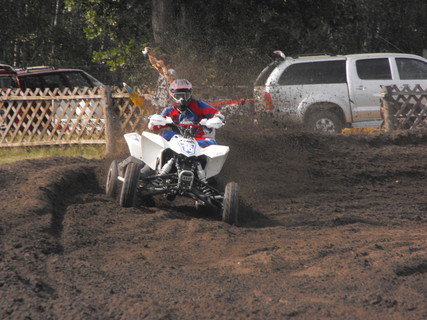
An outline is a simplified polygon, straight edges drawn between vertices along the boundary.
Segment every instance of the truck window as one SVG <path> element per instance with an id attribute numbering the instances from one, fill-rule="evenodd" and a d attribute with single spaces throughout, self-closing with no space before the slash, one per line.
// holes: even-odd
<path id="1" fill-rule="evenodd" d="M 338 60 L 336 61 L 328 61 L 316 62 L 300 63 L 294 64 L 285 69 L 279 80 L 279 85 L 298 85 L 317 84 L 340 83 L 346 83 L 346 75 L 345 60 Z"/>
<path id="2" fill-rule="evenodd" d="M 392 79 L 389 61 L 387 58 L 382 58 L 378 59 L 362 59 L 356 61 L 356 67 L 359 78 L 363 80 L 383 80 Z"/>
<path id="3" fill-rule="evenodd" d="M 413 59 L 405 58 L 396 58 L 396 62 L 400 77 L 400 79 L 404 80 L 417 79 L 427 79 L 427 65 L 425 62 Z"/>

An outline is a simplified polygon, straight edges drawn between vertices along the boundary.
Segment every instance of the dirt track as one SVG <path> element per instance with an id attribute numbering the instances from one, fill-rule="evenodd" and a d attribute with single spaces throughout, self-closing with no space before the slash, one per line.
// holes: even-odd
<path id="1" fill-rule="evenodd" d="M 389 135 L 350 136 L 313 134 L 293 132 L 260 124 L 257 128 L 235 126 L 232 122 L 219 133 L 218 142 L 230 145 L 232 150 L 224 172 L 225 178 L 239 182 L 247 218 L 241 227 L 227 225 L 214 217 L 197 215 L 189 202 L 181 201 L 170 203 L 159 201 L 160 208 L 122 208 L 104 195 L 103 184 L 110 160 L 89 160 L 81 158 L 53 158 L 42 160 L 27 160 L 0 166 L 0 195 L 2 200 L 0 212 L 0 319 L 426 319 L 427 312 L 427 131 Z"/>

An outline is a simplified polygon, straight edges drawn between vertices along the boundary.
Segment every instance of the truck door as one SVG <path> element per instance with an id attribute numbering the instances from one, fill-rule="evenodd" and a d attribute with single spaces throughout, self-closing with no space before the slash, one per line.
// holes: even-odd
<path id="1" fill-rule="evenodd" d="M 353 58 L 349 59 L 348 68 L 348 80 L 350 100 L 352 108 L 353 121 L 356 128 L 358 123 L 370 122 L 372 124 L 367 126 L 377 125 L 381 122 L 380 107 L 380 102 L 381 85 L 391 85 L 395 83 L 391 67 L 389 58 L 368 58 Z"/>

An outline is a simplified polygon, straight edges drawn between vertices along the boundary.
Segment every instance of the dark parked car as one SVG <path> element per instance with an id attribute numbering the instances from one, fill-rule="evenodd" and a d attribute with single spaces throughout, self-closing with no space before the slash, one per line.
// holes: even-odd
<path id="1" fill-rule="evenodd" d="M 32 67 L 19 69 L 15 69 L 7 65 L 0 65 L 0 88 L 9 88 L 34 89 L 39 88 L 43 89 L 47 88 L 51 89 L 58 88 L 90 87 L 91 88 L 104 85 L 101 82 L 83 70 L 77 69 L 69 69 L 40 66 L 42 67 Z"/>

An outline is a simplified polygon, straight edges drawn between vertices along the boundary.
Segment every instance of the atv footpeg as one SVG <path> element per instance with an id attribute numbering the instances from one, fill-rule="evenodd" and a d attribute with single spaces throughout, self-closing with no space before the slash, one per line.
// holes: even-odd
<path id="1" fill-rule="evenodd" d="M 193 184 L 194 179 L 194 175 L 192 171 L 184 170 L 179 173 L 178 182 L 178 187 L 182 189 L 191 189 Z"/>

